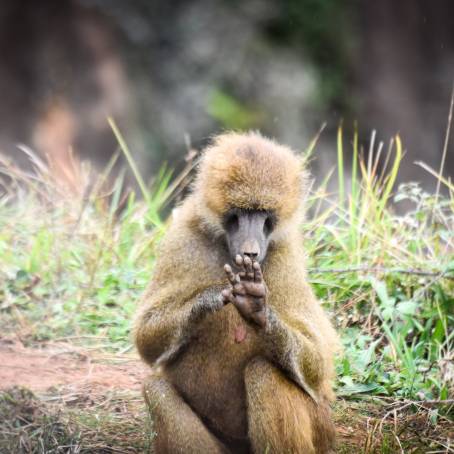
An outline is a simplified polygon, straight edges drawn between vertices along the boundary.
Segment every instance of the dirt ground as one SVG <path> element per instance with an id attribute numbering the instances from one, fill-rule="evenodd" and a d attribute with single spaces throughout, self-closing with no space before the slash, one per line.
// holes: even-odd
<path id="1" fill-rule="evenodd" d="M 143 403 L 140 388 L 148 369 L 135 354 L 110 355 L 97 349 L 90 349 L 69 343 L 50 343 L 43 346 L 25 347 L 19 341 L 0 338 L 0 452 L 5 454 L 66 453 L 151 453 L 152 423 Z M 334 415 L 338 436 L 338 453 L 446 453 L 453 452 L 451 441 L 454 436 L 451 422 L 442 416 L 435 427 L 428 423 L 428 412 L 400 412 L 399 405 L 390 407 L 385 404 L 346 401 L 339 399 L 335 406 Z"/>
<path id="2" fill-rule="evenodd" d="M 14 386 L 22 386 L 36 392 L 44 391 L 52 387 L 69 385 L 86 389 L 89 385 L 96 388 L 131 390 L 139 391 L 146 369 L 139 359 L 132 357 L 111 357 L 87 353 L 82 349 L 73 346 L 62 344 L 49 345 L 44 348 L 26 348 L 18 342 L 6 341 L 0 341 L 0 389 L 7 389 Z"/>
<path id="3" fill-rule="evenodd" d="M 44 453 L 67 454 L 146 453 L 151 452 L 152 426 L 141 395 L 141 384 L 147 372 L 145 367 L 136 355 L 130 354 L 123 355 L 109 354 L 99 349 L 83 347 L 69 343 L 49 343 L 32 347 L 26 347 L 16 340 L 6 339 L 0 337 L 0 454 L 40 454 Z"/>

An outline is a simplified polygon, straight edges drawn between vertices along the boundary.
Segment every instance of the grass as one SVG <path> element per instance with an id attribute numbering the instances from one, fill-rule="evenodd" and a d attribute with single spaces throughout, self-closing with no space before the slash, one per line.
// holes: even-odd
<path id="1" fill-rule="evenodd" d="M 452 452 L 454 401 L 454 196 L 452 183 L 439 175 L 440 184 L 446 188 L 445 194 L 426 194 L 416 182 L 394 187 L 403 156 L 401 141 L 395 136 L 387 149 L 373 138 L 366 158 L 355 133 L 351 146 L 345 147 L 341 128 L 338 135 L 338 191 L 329 192 L 329 181 L 324 181 L 311 191 L 308 200 L 308 218 L 303 226 L 309 265 L 309 277 L 318 296 L 333 315 L 344 345 L 344 354 L 337 359 L 337 393 L 341 398 L 336 407 L 336 419 L 340 428 L 341 452 L 351 452 L 353 443 L 357 452 L 369 453 L 420 452 Z M 0 329 L 3 336 L 16 336 L 26 345 L 62 339 L 119 354 L 131 350 L 130 326 L 137 302 L 153 270 L 156 246 L 165 230 L 165 213 L 172 201 L 180 196 L 190 177 L 194 162 L 190 161 L 182 174 L 171 180 L 171 172 L 164 168 L 149 184 L 143 180 L 118 129 L 110 123 L 135 176 L 142 196 L 139 200 L 128 186 L 124 173 L 113 179 L 109 175 L 117 157 L 97 176 L 69 154 L 63 169 L 42 160 L 27 149 L 36 171 L 32 176 L 2 158 L 0 171 L 5 177 L 4 193 L 0 200 Z M 96 426 L 111 427 L 106 419 L 83 423 L 66 404 L 57 408 L 40 403 L 34 398 L 14 391 L 16 406 L 23 413 L 22 403 L 31 399 L 40 409 L 32 423 L 34 438 L 26 434 L 30 446 L 37 440 L 48 445 L 70 443 L 82 447 Z M 134 444 L 144 428 L 136 425 L 129 435 Z M 9 427 L 10 442 L 16 442 L 20 421 L 14 430 Z M 353 159 L 352 168 L 347 172 L 348 150 Z M 99 445 L 113 445 L 106 437 Z M 0 408 L 12 402 L 4 397 Z M 397 210 L 403 203 L 407 209 Z"/>
<path id="2" fill-rule="evenodd" d="M 38 454 L 47 453 L 84 454 L 97 453 L 120 453 L 127 454 L 149 452 L 152 430 L 148 415 L 144 410 L 141 399 L 124 393 L 113 392 L 109 395 L 97 396 L 96 400 L 86 399 L 89 394 L 83 392 L 67 394 L 62 397 L 55 391 L 39 398 L 27 389 L 17 387 L 0 393 L 0 453 L 27 453 Z"/>
<path id="3" fill-rule="evenodd" d="M 441 363 L 453 360 L 454 254 L 453 231 L 454 215 L 452 199 L 439 199 L 423 192 L 417 184 L 402 185 L 394 196 L 395 202 L 409 201 L 413 208 L 404 215 L 397 215 L 388 207 L 402 157 L 402 146 L 397 136 L 392 142 L 386 157 L 390 171 L 379 172 L 379 152 L 369 154 L 368 162 L 359 160 L 360 176 L 359 182 L 353 178 L 349 201 L 339 202 L 324 210 L 315 209 L 316 215 L 308 224 L 307 249 L 312 269 L 311 279 L 319 297 L 336 312 L 341 323 L 346 356 L 337 364 L 339 373 L 338 394 L 350 396 L 359 393 L 395 396 L 410 399 L 447 399 L 450 385 L 443 377 Z M 323 186 L 313 197 L 314 205 L 328 198 Z M 343 178 L 340 183 L 343 190 Z"/>

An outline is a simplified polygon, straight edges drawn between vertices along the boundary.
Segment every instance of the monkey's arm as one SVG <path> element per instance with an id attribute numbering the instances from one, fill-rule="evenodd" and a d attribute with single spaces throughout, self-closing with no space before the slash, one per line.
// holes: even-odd
<path id="1" fill-rule="evenodd" d="M 324 318 L 315 301 L 310 306 L 302 307 L 297 306 L 297 311 L 279 309 L 268 304 L 268 293 L 259 263 L 251 261 L 249 257 L 237 256 L 235 261 L 241 271 L 236 275 L 228 264 L 224 268 L 231 287 L 223 290 L 222 295 L 225 303 L 233 303 L 245 320 L 257 326 L 262 339 L 263 355 L 283 370 L 316 401 L 318 391 L 322 382 L 326 377 L 327 373 L 325 361 L 327 357 L 323 342 L 311 326 L 309 320 L 317 320 L 323 327 L 322 332 L 328 332 L 329 327 L 325 326 Z M 302 301 L 310 301 L 314 299 L 307 289 Z M 301 313 L 306 313 L 306 319 L 301 317 Z"/>
<path id="2" fill-rule="evenodd" d="M 317 392 L 320 385 L 325 376 L 325 368 L 323 351 L 323 347 L 315 334 L 311 334 L 304 327 L 304 323 L 294 320 L 292 325 L 284 320 L 274 309 L 268 307 L 267 322 L 266 327 L 262 330 L 262 334 L 264 341 L 264 355 L 288 374 L 290 378 L 309 394 L 317 402 Z"/>
<path id="3" fill-rule="evenodd" d="M 136 346 L 141 356 L 149 363 L 162 363 L 168 361 L 178 353 L 181 347 L 187 343 L 201 319 L 207 314 L 220 309 L 224 306 L 221 295 L 221 288 L 213 287 L 204 291 L 198 295 L 179 305 L 170 297 L 164 298 L 157 303 L 153 301 L 141 310 L 136 320 L 134 334 Z"/>

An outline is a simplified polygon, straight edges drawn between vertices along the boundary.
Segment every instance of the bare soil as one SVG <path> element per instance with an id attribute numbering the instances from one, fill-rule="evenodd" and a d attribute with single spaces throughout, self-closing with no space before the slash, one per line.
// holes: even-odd
<path id="1" fill-rule="evenodd" d="M 5 341 L 0 341 L 0 389 L 7 389 L 13 386 L 25 387 L 36 392 L 41 392 L 53 387 L 68 385 L 85 389 L 90 386 L 97 388 L 117 388 L 123 390 L 140 390 L 141 383 L 146 372 L 145 366 L 135 357 L 114 357 L 110 358 L 105 355 L 88 354 L 81 349 L 65 344 L 48 346 L 43 348 L 27 348 L 17 342 Z"/>

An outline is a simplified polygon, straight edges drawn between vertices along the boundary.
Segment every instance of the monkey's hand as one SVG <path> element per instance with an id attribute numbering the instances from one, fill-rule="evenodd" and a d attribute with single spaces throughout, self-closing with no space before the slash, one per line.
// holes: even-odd
<path id="1" fill-rule="evenodd" d="M 235 261 L 241 271 L 235 275 L 230 265 L 226 264 L 224 269 L 230 283 L 230 287 L 222 291 L 222 296 L 224 304 L 232 303 L 237 309 L 244 319 L 257 325 L 262 328 L 266 328 L 268 317 L 268 310 L 266 302 L 267 290 L 259 263 L 255 261 L 254 262 L 248 257 L 243 257 L 237 255 Z"/>

